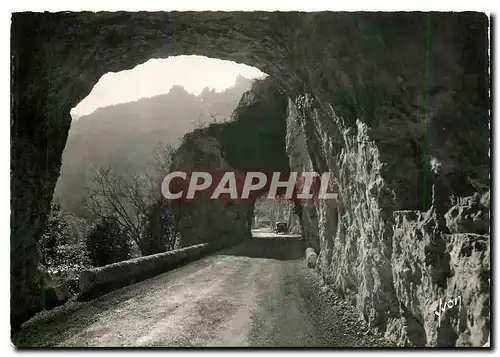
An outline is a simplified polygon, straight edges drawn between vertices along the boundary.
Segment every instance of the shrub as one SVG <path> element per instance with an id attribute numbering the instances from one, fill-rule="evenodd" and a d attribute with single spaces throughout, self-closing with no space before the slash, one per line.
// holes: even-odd
<path id="1" fill-rule="evenodd" d="M 73 237 L 74 231 L 68 217 L 61 209 L 59 204 L 53 202 L 45 230 L 38 243 L 38 247 L 40 255 L 41 264 L 39 268 L 43 270 L 41 282 L 43 289 L 56 282 L 64 282 L 71 294 L 75 295 L 78 291 L 78 279 L 80 271 L 91 266 L 86 253 L 85 245 L 78 241 Z"/>
<path id="2" fill-rule="evenodd" d="M 53 203 L 50 211 L 45 230 L 38 243 L 38 248 L 39 250 L 41 263 L 48 267 L 55 266 L 64 260 L 64 256 L 61 256 L 58 247 L 67 244 L 70 240 L 72 230 L 63 213 L 59 204 Z"/>
<path id="3" fill-rule="evenodd" d="M 86 238 L 85 246 L 92 265 L 97 266 L 102 266 L 129 259 L 130 257 L 130 248 L 126 236 L 115 218 L 104 218 L 99 221 Z"/>

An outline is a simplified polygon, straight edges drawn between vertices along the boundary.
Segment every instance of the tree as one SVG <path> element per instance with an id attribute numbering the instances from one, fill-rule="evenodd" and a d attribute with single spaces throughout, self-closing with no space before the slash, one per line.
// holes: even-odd
<path id="1" fill-rule="evenodd" d="M 40 271 L 45 271 L 45 276 L 44 280 L 49 281 L 56 279 L 64 282 L 72 294 L 78 293 L 78 281 L 80 271 L 90 266 L 86 253 L 85 245 L 75 234 L 75 230 L 72 223 L 72 217 L 61 210 L 61 206 L 57 203 L 53 201 L 45 230 L 38 243 L 38 247 L 40 254 L 41 261 Z M 80 226 L 84 226 L 83 222 L 79 222 Z"/>
<path id="2" fill-rule="evenodd" d="M 90 260 L 94 266 L 102 266 L 129 259 L 130 257 L 130 248 L 126 237 L 116 219 L 112 218 L 102 218 L 95 226 L 86 239 L 86 247 Z"/>
<path id="3" fill-rule="evenodd" d="M 176 209 L 171 206 L 166 210 L 167 214 L 164 220 L 163 215 L 165 207 L 171 205 L 162 203 L 160 187 L 163 179 L 170 169 L 171 159 L 174 151 L 169 145 L 159 144 L 154 153 L 155 160 L 146 166 L 145 172 L 141 175 L 131 172 L 119 173 L 113 167 L 99 168 L 94 170 L 93 184 L 88 189 L 88 197 L 84 203 L 93 212 L 95 216 L 104 219 L 113 218 L 120 227 L 123 235 L 135 243 L 143 256 L 165 251 L 173 248 L 177 234 L 177 215 L 172 212 Z"/>
<path id="4" fill-rule="evenodd" d="M 172 159 L 175 153 L 175 149 L 171 145 L 164 143 L 158 143 L 153 151 L 153 160 L 147 163 L 149 175 L 148 176 L 150 183 L 156 186 L 152 188 L 158 187 L 157 184 L 161 184 L 163 179 L 170 171 L 172 163 Z"/>
<path id="5" fill-rule="evenodd" d="M 178 234 L 178 205 L 171 202 L 166 203 L 161 200 L 159 200 L 149 207 L 147 214 L 144 218 L 143 225 L 143 235 L 141 252 L 148 254 L 154 254 L 174 249 Z"/>
<path id="6" fill-rule="evenodd" d="M 146 216 L 148 207 L 151 201 L 148 190 L 149 182 L 139 175 L 133 174 L 120 174 L 110 167 L 95 169 L 93 179 L 93 185 L 88 188 L 88 196 L 84 203 L 99 219 L 106 220 L 112 218 L 120 227 L 123 234 L 130 240 L 134 241 L 140 249 L 141 246 L 142 234 L 141 225 L 143 221 L 142 217 Z"/>
<path id="7" fill-rule="evenodd" d="M 42 235 L 38 243 L 38 247 L 40 254 L 41 263 L 48 267 L 59 265 L 64 259 L 57 247 L 65 245 L 70 241 L 71 237 L 72 229 L 60 207 L 59 203 L 53 202 L 51 208 L 44 233 Z"/>

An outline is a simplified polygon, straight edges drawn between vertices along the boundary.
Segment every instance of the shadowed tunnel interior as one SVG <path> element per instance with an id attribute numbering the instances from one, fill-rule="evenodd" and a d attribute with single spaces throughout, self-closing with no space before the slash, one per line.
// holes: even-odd
<path id="1" fill-rule="evenodd" d="M 297 260 L 303 258 L 305 247 L 304 241 L 298 237 L 271 237 L 263 238 L 257 237 L 233 248 L 229 251 L 220 254 L 225 254 L 258 258 L 284 260 Z"/>

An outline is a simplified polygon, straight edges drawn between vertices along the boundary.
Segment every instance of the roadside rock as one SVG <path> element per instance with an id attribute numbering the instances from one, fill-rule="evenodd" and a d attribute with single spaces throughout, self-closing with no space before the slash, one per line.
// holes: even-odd
<path id="1" fill-rule="evenodd" d="M 435 215 L 432 210 L 426 214 L 415 211 L 401 211 L 395 212 L 394 242 L 392 259 L 394 282 L 403 320 L 403 326 L 407 326 L 407 330 L 396 327 L 402 324 L 394 320 L 389 324 L 387 336 L 395 340 L 413 345 L 462 346 L 482 346 L 488 337 L 489 329 L 489 291 L 488 280 L 490 272 L 489 259 L 489 236 L 470 233 L 446 234 L 439 230 Z M 446 302 L 459 299 L 461 307 L 454 306 L 441 311 L 442 301 Z"/>
<path id="2" fill-rule="evenodd" d="M 306 248 L 305 256 L 306 256 L 307 267 L 310 268 L 314 268 L 316 267 L 317 259 L 318 259 L 317 255 L 314 250 L 315 249 L 308 247 L 310 248 Z"/>
<path id="3" fill-rule="evenodd" d="M 474 232 L 478 234 L 488 234 L 490 229 L 489 220 L 489 208 L 482 203 L 478 194 L 474 196 L 466 197 L 459 200 L 458 204 L 452 207 L 445 215 L 447 228 L 448 227 L 451 233 L 461 233 Z"/>
<path id="4" fill-rule="evenodd" d="M 69 300 L 70 294 L 67 287 L 62 283 L 49 287 L 45 292 L 45 308 L 50 309 L 55 307 L 61 305 Z"/>

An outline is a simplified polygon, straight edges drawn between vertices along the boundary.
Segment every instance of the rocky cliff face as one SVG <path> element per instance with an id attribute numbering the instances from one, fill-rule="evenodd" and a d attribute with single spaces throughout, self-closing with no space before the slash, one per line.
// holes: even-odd
<path id="1" fill-rule="evenodd" d="M 284 141 L 286 100 L 274 81 L 271 78 L 254 82 L 251 90 L 244 94 L 233 114 L 230 122 L 219 124 L 211 124 L 207 127 L 185 135 L 182 143 L 174 156 L 172 171 L 179 170 L 191 171 L 206 171 L 214 174 L 226 172 L 236 172 L 237 176 L 251 170 L 270 171 L 274 169 L 285 171 L 289 170 Z M 179 203 L 181 211 L 180 231 L 181 235 L 181 247 L 200 243 L 217 241 L 222 245 L 235 244 L 252 237 L 250 231 L 256 197 L 246 200 L 232 200 L 228 198 L 221 200 L 214 200 L 202 196 L 194 201 L 184 200 Z"/>
<path id="2" fill-rule="evenodd" d="M 469 213 L 479 213 L 476 222 L 478 226 L 489 221 L 488 208 L 477 202 L 472 202 L 473 197 L 468 197 L 468 204 L 453 206 L 446 215 L 450 216 L 457 211 L 468 214 L 454 216 L 448 220 L 448 227 L 440 226 L 440 218 L 433 208 L 423 214 L 419 211 L 394 211 L 395 221 L 391 262 L 395 289 L 400 308 L 401 317 L 393 319 L 389 322 L 386 335 L 400 344 L 408 343 L 447 346 L 481 346 L 487 341 L 490 327 L 490 291 L 489 287 L 490 269 L 490 238 L 487 230 L 477 227 L 456 231 L 455 226 L 466 226 Z"/>
<path id="3" fill-rule="evenodd" d="M 150 58 L 181 54 L 198 54 L 237 61 L 258 67 L 280 84 L 284 115 L 288 106 L 288 119 L 266 134 L 281 132 L 281 140 L 260 150 L 287 158 L 267 161 L 270 171 L 300 168 L 334 172 L 340 197 L 335 201 L 304 205 L 301 214 L 305 238 L 319 253 L 318 266 L 324 278 L 358 309 L 362 318 L 402 344 L 429 345 L 476 345 L 487 341 L 489 317 L 487 288 L 488 235 L 475 208 L 456 206 L 448 197 L 467 197 L 489 190 L 489 123 L 487 38 L 488 20 L 484 14 L 466 13 L 321 13 L 148 13 L 16 14 L 12 26 L 12 210 L 11 259 L 12 314 L 14 325 L 36 310 L 38 289 L 32 277 L 37 265 L 36 242 L 44 225 L 70 123 L 69 110 L 86 95 L 104 72 L 128 69 Z M 460 293 L 464 308 L 456 315 L 449 309 L 437 330 L 432 315 L 438 298 L 449 299 Z M 217 140 L 237 157 L 247 153 L 220 136 Z M 258 112 L 258 102 L 266 102 L 266 96 L 258 97 L 249 107 Z M 254 166 L 267 155 L 247 156 Z M 228 154 L 226 162 L 238 169 L 234 162 L 242 162 Z M 231 126 L 235 132 L 247 137 L 241 126 Z M 408 237 L 421 235 L 417 243 Z"/>
<path id="4" fill-rule="evenodd" d="M 194 201 L 185 200 L 178 203 L 180 217 L 179 226 L 180 238 L 179 245 L 183 247 L 208 242 L 219 242 L 221 246 L 235 244 L 251 238 L 250 229 L 253 213 L 253 201 L 212 200 L 204 196 Z M 220 144 L 208 128 L 206 129 L 199 129 L 185 136 L 183 142 L 175 154 L 172 171 L 179 169 L 190 171 L 226 172 L 235 170 L 227 162 L 222 155 Z"/>
<path id="5" fill-rule="evenodd" d="M 307 245 L 319 253 L 317 267 L 326 282 L 359 310 L 360 317 L 396 344 L 406 346 L 479 346 L 487 342 L 489 331 L 489 194 L 459 198 L 439 180 L 439 167 L 428 173 L 432 185 L 429 193 L 430 207 L 426 210 L 399 210 L 396 190 L 386 178 L 379 147 L 370 136 L 374 131 L 358 119 L 354 127 L 344 126 L 340 117 L 322 117 L 312 107 L 314 100 L 306 95 L 288 101 L 286 107 L 286 126 L 275 126 L 269 123 L 281 121 L 280 116 L 272 116 L 285 109 L 280 99 L 283 95 L 268 79 L 243 96 L 231 128 L 226 125 L 213 126 L 187 135 L 178 153 L 180 168 L 195 163 L 211 170 L 243 168 L 249 163 L 244 159 L 255 154 L 269 169 L 281 161 L 271 162 L 257 149 L 266 145 L 266 136 L 252 137 L 252 131 L 263 132 L 262 122 L 272 127 L 275 134 L 284 137 L 290 169 L 294 171 L 328 170 L 336 174 L 337 200 L 317 202 L 302 202 L 299 209 L 302 233 Z M 205 201 L 190 204 L 184 219 L 184 246 L 216 239 L 224 243 L 225 237 L 248 237 L 249 220 L 253 212 L 253 202 L 249 205 L 234 203 L 229 207 L 220 207 L 221 203 Z M 245 123 L 258 124 L 258 119 L 247 113 L 273 114 L 251 129 Z M 342 132 L 342 148 L 330 130 L 336 135 Z M 460 306 L 442 307 L 460 298 Z M 291 210 L 283 210 L 279 219 L 287 218 Z M 234 141 L 217 140 L 225 137 L 229 131 Z M 232 166 L 226 161 L 226 152 L 231 152 Z M 283 158 L 279 148 L 274 148 L 276 156 Z M 264 106 L 263 98 L 275 97 Z M 245 134 L 253 138 L 245 146 Z M 235 154 L 241 148 L 245 154 L 240 156 Z M 254 105 L 261 105 L 255 112 Z M 202 156 L 194 158 L 195 152 Z"/>
<path id="6" fill-rule="evenodd" d="M 319 251 L 317 268 L 322 274 L 326 283 L 331 285 L 353 305 L 357 307 L 361 318 L 399 345 L 430 346 L 481 346 L 488 340 L 489 328 L 489 208 L 485 204 L 489 199 L 489 192 L 481 202 L 477 191 L 484 192 L 484 176 L 481 185 L 474 181 L 477 173 L 485 169 L 484 164 L 487 154 L 485 149 L 476 163 L 466 168 L 460 166 L 464 158 L 447 151 L 448 141 L 432 142 L 427 168 L 418 153 L 404 148 L 413 145 L 405 133 L 417 126 L 414 119 L 401 117 L 395 126 L 385 124 L 369 125 L 359 118 L 350 124 L 340 117 L 334 107 L 326 106 L 316 97 L 307 93 L 289 101 L 287 123 L 287 149 L 292 170 L 312 170 L 329 171 L 336 174 L 339 194 L 338 200 L 303 205 L 302 222 L 305 239 Z M 448 308 L 438 317 L 440 299 L 446 302 L 461 298 L 461 308 Z M 439 123 L 440 130 L 451 136 L 456 130 L 453 124 L 446 125 Z M 467 198 L 456 197 L 476 191 L 475 195 Z M 456 150 L 463 151 L 462 143 L 456 143 Z M 450 171 L 441 172 L 441 165 L 447 166 Z M 453 176 L 453 169 L 457 167 L 457 178 Z M 480 154 L 469 152 L 469 158 Z M 434 159 L 434 149 L 438 156 L 440 160 Z M 483 129 L 488 121 L 483 117 Z M 468 141 L 483 139 L 468 137 Z M 414 209 L 401 212 L 402 208 Z M 381 117 L 381 121 L 392 120 Z"/>

